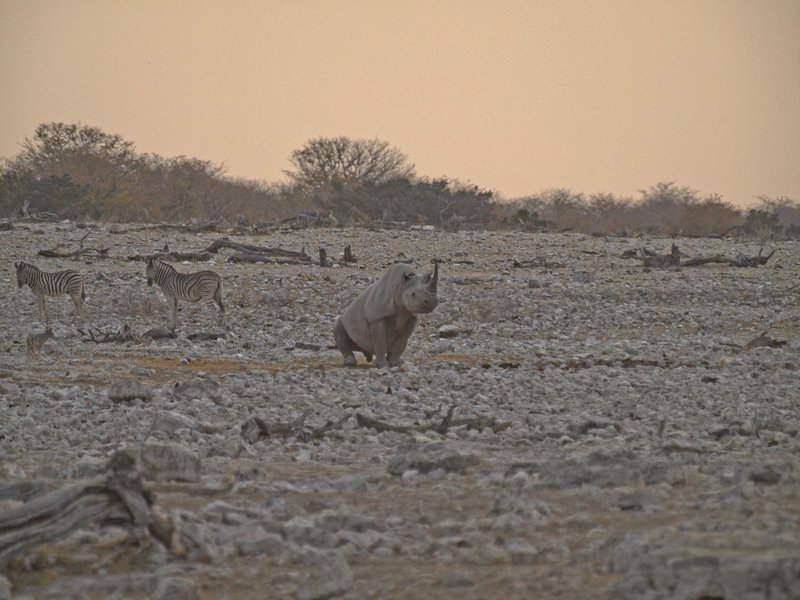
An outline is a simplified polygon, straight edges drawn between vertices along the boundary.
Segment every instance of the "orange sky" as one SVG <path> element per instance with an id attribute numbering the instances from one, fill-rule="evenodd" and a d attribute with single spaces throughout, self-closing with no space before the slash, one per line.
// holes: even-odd
<path id="1" fill-rule="evenodd" d="M 290 153 L 314 136 L 384 139 L 405 152 L 421 176 L 456 178 L 513 198 L 555 187 L 638 197 L 637 190 L 668 180 L 740 205 L 752 204 L 758 195 L 800 197 L 800 0 L 598 0 L 588 1 L 428 0 L 315 1 L 305 0 L 116 0 L 0 0 L 0 157 L 12 157 L 39 123 L 57 121 L 95 126 L 135 143 L 137 151 L 170 156 L 184 155 L 226 164 L 228 175 L 270 181 L 283 180 Z"/>

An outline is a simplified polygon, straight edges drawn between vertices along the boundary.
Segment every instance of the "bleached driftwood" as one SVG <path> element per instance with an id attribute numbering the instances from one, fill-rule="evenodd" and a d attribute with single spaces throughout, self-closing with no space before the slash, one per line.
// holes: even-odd
<path id="1" fill-rule="evenodd" d="M 93 479 L 82 481 L 31 499 L 19 508 L 0 515 L 0 568 L 10 557 L 34 547 L 63 539 L 76 530 L 85 526 L 112 524 L 129 526 L 137 537 L 144 537 L 148 533 L 167 547 L 171 549 L 174 530 L 171 524 L 154 510 L 152 494 L 145 486 L 137 469 L 135 460 L 129 453 L 117 452 L 109 461 L 106 467 L 106 473 Z"/>

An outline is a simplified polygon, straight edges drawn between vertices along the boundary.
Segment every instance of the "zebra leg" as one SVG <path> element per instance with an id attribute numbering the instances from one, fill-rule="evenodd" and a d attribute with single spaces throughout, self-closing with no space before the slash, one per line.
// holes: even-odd
<path id="1" fill-rule="evenodd" d="M 49 325 L 49 316 L 46 305 L 44 294 L 36 294 L 39 317 L 40 322 L 42 317 L 42 312 L 44 312 L 46 325 Z"/>
<path id="2" fill-rule="evenodd" d="M 223 324 L 227 326 L 227 320 L 226 315 L 225 308 L 222 302 L 222 295 L 221 286 L 217 286 L 214 296 L 214 301 L 217 305 L 221 314 Z"/>
<path id="3" fill-rule="evenodd" d="M 173 302 L 172 311 L 172 326 L 174 330 L 177 326 L 177 318 L 178 302 L 178 298 L 175 296 L 172 297 Z"/>
<path id="4" fill-rule="evenodd" d="M 79 293 L 72 293 L 71 297 L 74 304 L 75 310 L 72 321 L 73 325 L 77 320 L 78 324 L 82 322 L 83 312 L 82 301 Z"/>

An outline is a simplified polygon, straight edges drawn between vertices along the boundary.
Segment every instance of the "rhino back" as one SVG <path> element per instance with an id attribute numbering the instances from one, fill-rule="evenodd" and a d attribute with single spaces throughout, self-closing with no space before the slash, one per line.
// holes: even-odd
<path id="1" fill-rule="evenodd" d="M 343 324 L 350 338 L 364 350 L 372 352 L 372 339 L 369 331 L 371 323 L 403 313 L 407 313 L 402 304 L 402 296 L 406 275 L 413 272 L 407 265 L 396 264 L 388 267 L 381 277 L 365 289 L 351 304 L 345 311 L 341 318 Z"/>

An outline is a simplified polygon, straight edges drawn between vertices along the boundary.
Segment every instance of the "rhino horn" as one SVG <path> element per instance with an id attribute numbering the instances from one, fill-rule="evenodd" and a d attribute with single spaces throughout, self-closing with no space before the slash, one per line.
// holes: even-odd
<path id="1" fill-rule="evenodd" d="M 427 289 L 431 292 L 436 293 L 437 289 L 438 279 L 438 261 L 434 261 L 434 270 L 433 272 L 427 285 Z"/>

